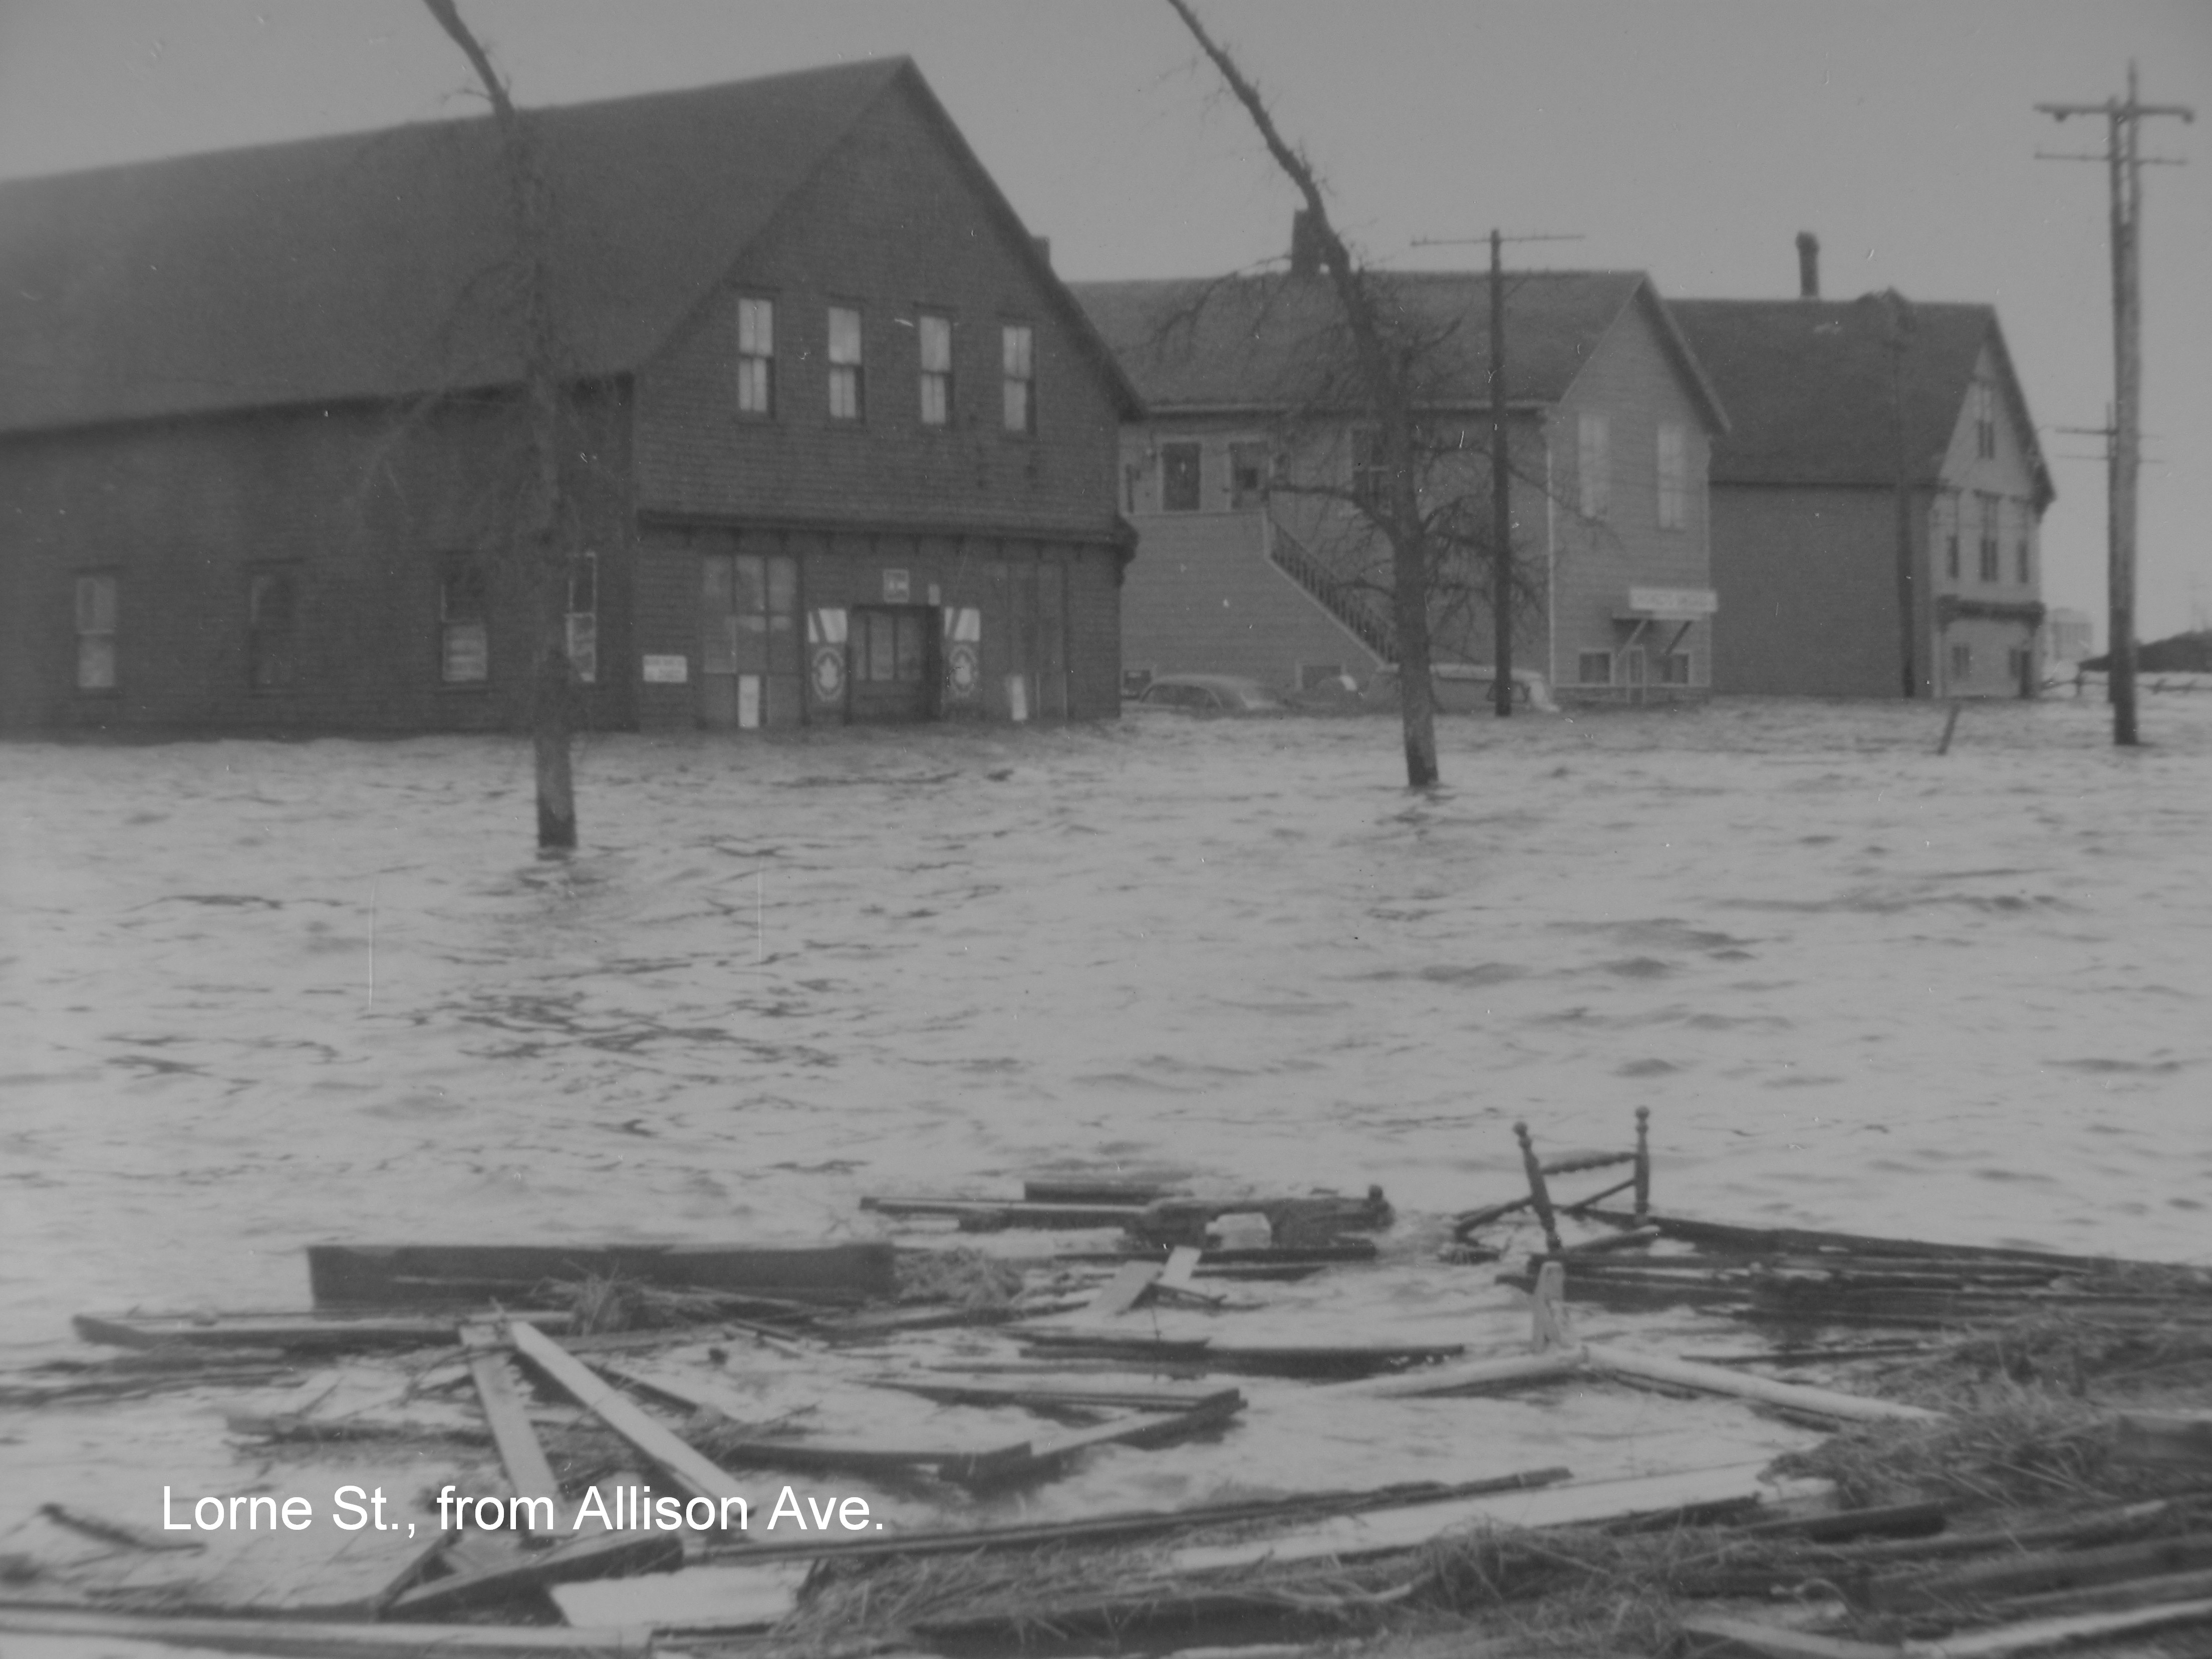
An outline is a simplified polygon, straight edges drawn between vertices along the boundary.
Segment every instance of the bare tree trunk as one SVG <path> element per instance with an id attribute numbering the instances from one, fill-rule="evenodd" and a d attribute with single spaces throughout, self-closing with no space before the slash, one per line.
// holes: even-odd
<path id="1" fill-rule="evenodd" d="M 459 15 L 456 0 L 423 0 L 434 17 L 468 58 L 492 105 L 510 189 L 518 252 L 525 269 L 524 385 L 529 471 L 522 514 L 513 538 L 532 624 L 532 719 L 538 846 L 541 850 L 571 850 L 578 843 L 571 762 L 573 672 L 567 641 L 567 596 L 571 562 L 561 507 L 560 343 L 552 310 L 547 188 L 526 131 L 486 52 Z"/>
<path id="2" fill-rule="evenodd" d="M 1393 617 L 1397 633 L 1402 725 L 1409 787 L 1425 787 L 1438 781 L 1429 629 L 1430 545 L 1419 501 L 1411 382 L 1404 364 L 1397 361 L 1373 302 L 1328 216 L 1314 169 L 1284 138 L 1257 89 L 1203 27 L 1187 0 L 1168 1 L 1257 126 L 1269 153 L 1304 198 L 1314 236 L 1352 338 L 1359 376 L 1378 428 L 1378 448 L 1387 481 L 1386 509 L 1376 516 L 1392 548 Z"/>

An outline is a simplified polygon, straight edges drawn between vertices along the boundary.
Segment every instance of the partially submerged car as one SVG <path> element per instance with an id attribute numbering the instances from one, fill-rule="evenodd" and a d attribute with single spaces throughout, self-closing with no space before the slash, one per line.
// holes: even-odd
<path id="1" fill-rule="evenodd" d="M 1141 707 L 1173 708 L 1186 713 L 1210 715 L 1273 714 L 1289 712 L 1289 706 L 1280 696 L 1261 682 L 1245 677 L 1201 673 L 1171 673 L 1154 677 L 1134 700 Z"/>

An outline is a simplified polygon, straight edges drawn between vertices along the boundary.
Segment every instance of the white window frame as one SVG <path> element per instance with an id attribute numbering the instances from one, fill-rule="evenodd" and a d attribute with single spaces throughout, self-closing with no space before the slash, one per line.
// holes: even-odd
<path id="1" fill-rule="evenodd" d="M 1002 424 L 1006 432 L 1027 434 L 1036 430 L 1036 414 L 1034 327 L 1027 324 L 1004 324 L 1001 329 Z"/>
<path id="2" fill-rule="evenodd" d="M 775 411 L 775 301 L 762 296 L 739 296 L 738 302 L 738 406 L 740 415 L 763 419 L 773 419 Z"/>
<path id="3" fill-rule="evenodd" d="M 117 634 L 119 614 L 119 575 L 114 571 L 91 571 L 76 574 L 74 586 L 75 629 L 77 645 L 76 689 L 82 692 L 111 692 L 118 689 Z"/>
<path id="4" fill-rule="evenodd" d="M 1584 520 L 1602 520 L 1609 517 L 1611 507 L 1611 473 L 1609 418 L 1605 413 L 1585 411 L 1577 416 L 1577 510 Z"/>
<path id="5" fill-rule="evenodd" d="M 859 423 L 865 420 L 864 319 L 858 307 L 832 305 L 827 308 L 827 392 L 829 416 L 834 422 Z"/>
<path id="6" fill-rule="evenodd" d="M 919 356 L 919 413 L 922 426 L 945 428 L 951 424 L 953 403 L 953 322 L 948 314 L 923 311 L 917 317 L 917 346 Z"/>
<path id="7" fill-rule="evenodd" d="M 490 603 L 489 573 L 480 562 L 465 557 L 447 560 L 440 571 L 441 683 L 448 686 L 473 687 L 489 684 L 490 665 L 489 616 Z M 471 579 L 478 597 L 478 612 L 473 618 L 455 614 L 453 604 L 454 584 L 459 578 Z M 470 656 L 456 650 L 473 638 L 476 672 L 457 672 L 457 665 L 465 670 Z"/>
<path id="8" fill-rule="evenodd" d="M 1657 524 L 1660 530 L 1680 530 L 1686 527 L 1688 516 L 1689 473 L 1687 429 L 1680 422 L 1662 422 L 1657 426 L 1655 441 L 1657 486 Z"/>

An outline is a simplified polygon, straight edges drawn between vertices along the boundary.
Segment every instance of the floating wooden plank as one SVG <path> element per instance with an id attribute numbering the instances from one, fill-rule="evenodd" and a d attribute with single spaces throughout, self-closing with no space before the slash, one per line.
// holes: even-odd
<path id="1" fill-rule="evenodd" d="M 386 1624 L 279 1619 L 133 1615 L 0 1604 L 0 1633 L 106 1641 L 125 1640 L 282 1656 L 285 1659 L 418 1659 L 429 1651 L 498 1655 L 528 1659 L 532 1656 L 600 1656 L 600 1659 L 647 1659 L 653 1641 L 649 1627 L 510 1627 L 479 1625 Z"/>
<path id="2" fill-rule="evenodd" d="M 1189 1246 L 1176 1246 L 1171 1249 L 1166 1264 L 1161 1268 L 1157 1283 L 1169 1288 L 1187 1286 L 1202 1261 L 1204 1253 L 1199 1248 Z"/>
<path id="3" fill-rule="evenodd" d="M 557 1585 L 550 1593 L 566 1620 L 579 1626 L 643 1626 L 662 1634 L 705 1634 L 755 1630 L 775 1624 L 794 1610 L 808 1568 L 805 1563 L 781 1561 L 734 1566 L 697 1565 L 648 1580 L 613 1579 Z"/>
<path id="4" fill-rule="evenodd" d="M 88 1341 L 143 1349 L 178 1343 L 195 1347 L 246 1346 L 295 1352 L 339 1352 L 452 1345 L 455 1340 L 453 1320 L 431 1317 L 255 1313 L 233 1315 L 76 1316 L 72 1322 L 79 1335 Z M 513 1313 L 510 1318 L 563 1331 L 570 1322 L 567 1310 Z"/>
<path id="5" fill-rule="evenodd" d="M 2006 1598 L 2004 1607 L 2010 1617 L 2056 1615 L 2126 1609 L 2212 1596 L 2212 1569 L 2136 1577 L 2096 1586 Z"/>
<path id="6" fill-rule="evenodd" d="M 2202 1468 L 2212 1465 L 2212 1412 L 2136 1412 L 2119 1413 L 2112 1455 L 2119 1461 L 2131 1463 Z"/>
<path id="7" fill-rule="evenodd" d="M 395 1619 L 440 1617 L 508 1598 L 520 1591 L 592 1579 L 674 1572 L 684 1561 L 684 1540 L 676 1534 L 630 1531 L 569 1536 L 554 1547 L 515 1559 L 421 1582 L 401 1591 L 387 1603 L 385 1616 Z"/>
<path id="8" fill-rule="evenodd" d="M 1100 1332 L 1036 1331 L 1024 1334 L 1025 1351 L 1266 1375 L 1357 1374 L 1459 1357 L 1465 1345 L 1220 1343 L 1206 1339 L 1179 1340 L 1134 1338 Z"/>
<path id="9" fill-rule="evenodd" d="M 458 1300 L 480 1304 L 503 1289 L 507 1297 L 552 1282 L 613 1277 L 668 1287 L 746 1293 L 806 1303 L 855 1301 L 895 1294 L 894 1250 L 889 1243 L 871 1242 L 794 1248 L 750 1247 L 667 1243 L 558 1245 L 319 1244 L 307 1247 L 312 1294 L 317 1305 L 422 1305 Z"/>
<path id="10" fill-rule="evenodd" d="M 1139 1207 L 1169 1194 L 1169 1188 L 1158 1183 L 1069 1178 L 1056 1180 L 1032 1180 L 1024 1182 L 1023 1200 L 1028 1203 L 1085 1206 L 1107 1205 Z"/>
<path id="11" fill-rule="evenodd" d="M 1893 1645 L 1869 1644 L 1739 1618 L 1700 1613 L 1680 1620 L 1674 1652 L 1681 1659 L 1903 1659 L 1904 1650 Z"/>
<path id="12" fill-rule="evenodd" d="M 2178 1626 L 2212 1621 L 2212 1597 L 2132 1610 L 2044 1620 L 1954 1635 L 1937 1641 L 1908 1641 L 1901 1650 L 1905 1659 L 2009 1659 L 2011 1656 L 2091 1644 L 2120 1637 L 2145 1635 Z"/>
<path id="13" fill-rule="evenodd" d="M 1103 1322 L 1132 1309 L 1164 1271 L 1161 1265 L 1154 1262 L 1132 1261 L 1122 1264 L 1105 1285 L 1102 1287 L 1081 1311 L 1079 1316 L 1087 1322 Z"/>
<path id="14" fill-rule="evenodd" d="M 975 1488 L 1000 1488 L 1056 1474 L 1071 1458 L 1084 1451 L 1103 1445 L 1119 1444 L 1147 1449 L 1171 1443 L 1226 1423 L 1246 1403 L 1238 1390 L 1222 1390 L 1187 1412 L 1137 1414 L 1105 1424 L 1034 1438 L 1019 1449 L 1019 1457 L 1004 1455 L 943 1471 L 949 1477 Z"/>
<path id="15" fill-rule="evenodd" d="M 1064 1230 L 1130 1225 L 1144 1214 L 1145 1206 L 1137 1204 L 1037 1203 L 1010 1200 L 957 1200 L 863 1196 L 860 1207 L 894 1217 L 941 1217 L 981 1227 Z"/>
<path id="16" fill-rule="evenodd" d="M 1766 1491 L 1759 1478 L 1764 1463 L 1747 1462 L 1705 1469 L 1599 1482 L 1575 1483 L 1367 1514 L 1339 1516 L 1301 1529 L 1229 1545 L 1183 1547 L 1170 1553 L 1167 1565 L 1175 1572 L 1198 1572 L 1272 1562 L 1280 1564 L 1331 1557 L 1343 1559 L 1418 1547 L 1444 1534 L 1476 1526 L 1534 1528 L 1617 1522 L 1736 1502 L 1757 1502 Z"/>
<path id="17" fill-rule="evenodd" d="M 537 1535 L 551 1535 L 562 1530 L 562 1498 L 560 1486 L 541 1447 L 507 1365 L 507 1347 L 493 1327 L 478 1323 L 461 1326 L 459 1334 L 483 1410 L 515 1498 L 544 1500 L 545 1528 L 529 1528 Z M 534 1521 L 538 1512 L 535 1503 L 520 1512 Z"/>
<path id="18" fill-rule="evenodd" d="M 1332 1393 L 1366 1398 L 1420 1398 L 1518 1387 L 1559 1380 L 1582 1372 L 1583 1365 L 1580 1349 L 1565 1348 L 1534 1354 L 1516 1354 L 1427 1367 L 1402 1375 L 1360 1379 L 1329 1386 Z"/>
<path id="19" fill-rule="evenodd" d="M 1868 1604 L 1889 1610 L 2027 1595 L 2056 1593 L 2155 1575 L 2193 1572 L 2212 1568 L 2212 1534 L 2198 1534 L 2087 1549 L 2044 1551 L 1960 1568 L 1935 1576 L 1898 1577 L 1875 1580 L 1865 1588 Z"/>
<path id="20" fill-rule="evenodd" d="M 2071 1269 L 2109 1271 L 2122 1267 L 2165 1265 L 2127 1262 L 2117 1258 L 2074 1255 L 2026 1249 L 1942 1243 L 1805 1229 L 1762 1229 L 1653 1213 L 1640 1218 L 1624 1212 L 1592 1212 L 1595 1218 L 1622 1227 L 1655 1225 L 1664 1237 L 1727 1248 L 1740 1253 L 1765 1255 L 1841 1250 L 1850 1254 L 1916 1256 L 1931 1261 L 2028 1262 Z"/>
<path id="21" fill-rule="evenodd" d="M 1737 1537 L 1790 1536 L 1813 1541 L 1834 1541 L 1869 1536 L 1918 1536 L 1940 1532 L 1947 1526 L 1950 1506 L 1941 1501 L 1929 1500 L 1822 1513 L 1747 1524 L 1735 1529 Z"/>
<path id="22" fill-rule="evenodd" d="M 37 1512 L 59 1526 L 112 1545 L 151 1552 L 200 1552 L 206 1548 L 204 1540 L 181 1540 L 53 1502 L 40 1504 Z"/>
<path id="23" fill-rule="evenodd" d="M 1124 1512 L 1073 1520 L 937 1533 L 908 1533 L 829 1537 L 786 1542 L 765 1540 L 740 1547 L 708 1545 L 708 1559 L 741 1564 L 943 1554 L 1169 1534 L 1267 1520 L 1310 1521 L 1323 1515 L 1360 1513 L 1557 1485 L 1570 1479 L 1569 1470 L 1553 1467 L 1449 1486 L 1415 1483 L 1362 1491 L 1307 1492 L 1281 1498 L 1180 1510 Z"/>
<path id="24" fill-rule="evenodd" d="M 913 1376 L 881 1376 L 865 1379 L 869 1385 L 895 1389 L 945 1404 L 987 1407 L 1015 1407 L 1041 1411 L 1078 1409 L 1174 1412 L 1188 1410 L 1216 1398 L 1222 1391 L 1200 1388 L 1134 1389 L 1065 1386 L 1027 1386 L 969 1380 L 939 1381 Z"/>
<path id="25" fill-rule="evenodd" d="M 1824 1417 L 1855 1421 L 1897 1420 L 1934 1422 L 1943 1420 L 1943 1413 L 1902 1403 L 1789 1383 L 1730 1370 L 1593 1344 L 1583 1350 L 1589 1366 L 1610 1375 L 1751 1399 Z"/>
<path id="26" fill-rule="evenodd" d="M 527 1324 L 515 1323 L 507 1328 L 516 1349 L 547 1374 L 556 1383 L 690 1492 L 714 1500 L 720 1515 L 728 1501 L 747 1502 L 735 1481 L 724 1471 L 659 1423 L 551 1340 Z"/>

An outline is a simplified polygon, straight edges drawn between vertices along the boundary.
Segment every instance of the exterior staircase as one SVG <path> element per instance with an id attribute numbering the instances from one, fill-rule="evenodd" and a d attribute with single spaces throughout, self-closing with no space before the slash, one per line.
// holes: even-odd
<path id="1" fill-rule="evenodd" d="M 1376 598 L 1360 586 L 1340 575 L 1268 514 L 1265 525 L 1265 544 L 1267 557 L 1370 650 L 1388 664 L 1399 660 L 1395 626 Z"/>

